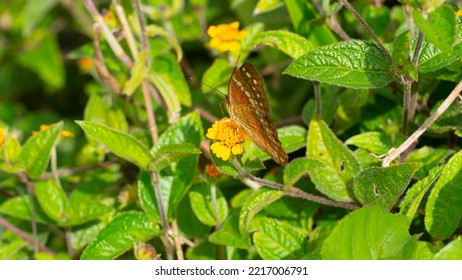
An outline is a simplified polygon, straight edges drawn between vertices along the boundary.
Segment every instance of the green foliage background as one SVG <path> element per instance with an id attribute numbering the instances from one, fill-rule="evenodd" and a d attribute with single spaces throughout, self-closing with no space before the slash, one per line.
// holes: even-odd
<path id="1" fill-rule="evenodd" d="M 340 1 L 270 0 L 233 1 L 205 0 L 145 0 L 141 3 L 147 40 L 144 44 L 135 1 L 14 0 L 0 2 L 0 128 L 6 138 L 0 147 L 0 259 L 416 259 L 462 259 L 461 227 L 462 207 L 462 154 L 460 147 L 462 117 L 460 104 L 454 101 L 461 89 L 462 24 L 458 15 L 462 5 L 451 1 L 350 1 L 357 13 L 377 35 L 377 41 Z M 205 135 L 215 119 L 223 117 L 223 93 L 239 56 L 239 64 L 250 61 L 264 77 L 272 118 L 278 125 L 279 138 L 290 158 L 288 166 L 278 166 L 252 143 L 245 143 L 243 156 L 225 162 L 210 153 Z M 209 47 L 208 26 L 236 21 L 249 35 L 241 41 L 241 51 L 222 54 Z M 380 158 L 402 144 L 423 124 L 425 133 L 395 158 Z M 213 163 L 224 173 L 217 178 L 205 175 L 205 165 Z M 445 109 L 429 127 L 425 125 L 440 105 Z M 135 38 L 122 28 L 124 18 Z M 62 137 L 63 130 L 75 133 L 73 138 Z M 37 132 L 41 124 L 52 124 L 48 129 Z M 139 54 L 134 55 L 130 40 Z"/>

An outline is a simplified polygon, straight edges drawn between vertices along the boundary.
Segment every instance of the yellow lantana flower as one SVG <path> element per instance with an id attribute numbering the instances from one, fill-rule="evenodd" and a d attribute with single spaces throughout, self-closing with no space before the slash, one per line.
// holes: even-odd
<path id="1" fill-rule="evenodd" d="M 5 134 L 4 136 L 4 132 L 2 128 L 0 128 L 0 146 L 1 146 L 5 143 L 6 139 Z"/>
<path id="2" fill-rule="evenodd" d="M 458 17 L 462 16 L 462 9 L 460 9 L 456 12 L 456 16 Z"/>
<path id="3" fill-rule="evenodd" d="M 60 133 L 61 136 L 70 138 L 74 137 L 74 133 L 71 132 L 66 130 L 62 130 Z M 49 125 L 43 124 L 41 125 L 40 126 L 40 131 L 42 131 L 47 129 L 51 126 Z M 32 134 L 34 135 L 38 133 L 38 131 L 33 131 Z"/>
<path id="4" fill-rule="evenodd" d="M 239 22 L 236 21 L 230 24 L 225 24 L 213 25 L 208 28 L 207 33 L 211 38 L 210 45 L 211 48 L 214 48 L 221 52 L 232 51 L 238 51 L 242 48 L 238 41 L 248 36 L 248 32 L 244 30 L 240 31 L 238 30 L 239 26 Z"/>
<path id="5" fill-rule="evenodd" d="M 228 160 L 231 154 L 236 155 L 242 154 L 243 150 L 241 144 L 247 138 L 243 131 L 238 128 L 235 122 L 234 122 L 229 118 L 224 118 L 220 120 L 215 122 L 212 127 L 208 129 L 206 136 L 208 138 L 216 141 L 210 147 L 213 153 L 218 157 L 224 160 Z"/>

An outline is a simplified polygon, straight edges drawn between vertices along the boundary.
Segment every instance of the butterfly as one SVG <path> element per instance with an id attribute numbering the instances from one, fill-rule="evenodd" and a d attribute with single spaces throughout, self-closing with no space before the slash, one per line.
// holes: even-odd
<path id="1" fill-rule="evenodd" d="M 254 66 L 249 63 L 244 63 L 239 69 L 235 66 L 229 82 L 228 93 L 225 102 L 231 118 L 244 133 L 262 150 L 272 157 L 279 165 L 286 165 L 289 157 L 283 149 L 274 123 L 270 118 L 270 113 L 262 78 Z"/>

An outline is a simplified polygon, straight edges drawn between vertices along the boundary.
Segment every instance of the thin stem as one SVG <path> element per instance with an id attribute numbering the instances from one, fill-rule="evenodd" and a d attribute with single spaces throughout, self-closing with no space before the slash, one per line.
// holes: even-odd
<path id="1" fill-rule="evenodd" d="M 307 193 L 297 188 L 291 186 L 286 190 L 284 192 L 285 194 L 292 197 L 296 197 L 301 198 L 321 204 L 340 208 L 351 209 L 355 209 L 359 206 L 352 204 L 343 202 L 339 202 L 335 201 L 322 197 Z M 281 184 L 270 181 L 265 180 L 254 176 L 248 173 L 247 177 L 253 180 L 263 186 L 263 185 L 271 187 L 279 190 L 283 190 L 284 186 Z"/>
<path id="2" fill-rule="evenodd" d="M 92 32 L 92 23 L 90 18 L 76 5 L 77 1 L 71 0 L 61 0 L 61 5 L 63 5 L 74 18 L 74 22 L 78 22 L 82 27 L 83 31 L 89 36 L 91 36 Z"/>
<path id="3" fill-rule="evenodd" d="M 291 125 L 297 123 L 303 123 L 303 118 L 300 116 L 294 116 L 296 117 L 292 117 L 278 121 L 275 123 L 276 127 L 285 127 L 283 126 Z"/>
<path id="4" fill-rule="evenodd" d="M 75 252 L 72 246 L 72 236 L 71 227 L 66 227 L 65 230 L 65 237 L 67 248 L 68 255 L 69 255 L 71 259 L 73 259 L 75 255 Z"/>
<path id="5" fill-rule="evenodd" d="M 218 208 L 217 197 L 217 193 L 216 188 L 217 188 L 215 183 L 213 183 L 212 182 L 210 191 L 211 193 L 211 197 L 212 205 L 214 212 L 215 220 L 215 224 L 216 230 L 220 230 L 221 229 L 221 225 Z"/>
<path id="6" fill-rule="evenodd" d="M 142 13 L 141 8 L 139 1 L 140 0 L 133 0 L 133 3 L 136 13 L 140 27 L 141 37 L 141 41 L 142 49 L 144 50 L 148 49 L 148 39 L 146 35 L 145 24 L 145 20 Z"/>
<path id="7" fill-rule="evenodd" d="M 351 40 L 351 37 L 346 33 L 338 22 L 336 17 L 333 14 L 332 17 L 331 15 L 327 21 L 327 24 L 331 30 L 332 30 L 341 38 L 345 41 Z"/>
<path id="8" fill-rule="evenodd" d="M 156 199 L 162 221 L 162 225 L 165 231 L 161 239 L 166 249 L 168 258 L 173 260 L 173 250 L 172 243 L 168 237 L 168 233 L 170 229 L 170 225 L 168 221 L 168 214 L 165 206 L 162 200 L 162 192 L 160 184 L 160 176 L 159 172 L 151 172 L 151 179 L 153 183 Z M 144 78 L 141 83 L 141 87 L 145 104 L 145 107 L 148 119 L 149 128 L 153 145 L 157 143 L 159 138 L 158 131 L 150 94 L 150 89 L 156 91 L 154 87 L 150 87 L 148 81 Z M 139 0 L 133 0 L 133 4 L 140 28 L 142 51 L 147 51 L 149 48 L 148 37 L 146 36 L 145 23 Z M 178 258 L 184 258 L 182 252 L 181 243 L 175 242 L 177 240 L 172 240 L 175 244 Z M 145 65 L 150 68 L 151 55 L 148 54 L 145 61 Z"/>
<path id="9" fill-rule="evenodd" d="M 0 225 L 4 226 L 7 229 L 16 234 L 24 240 L 30 244 L 31 244 L 35 247 L 33 248 L 38 248 L 38 250 L 42 251 L 54 256 L 56 255 L 56 253 L 50 249 L 38 242 L 37 242 L 35 238 L 31 238 L 30 236 L 20 229 L 7 221 L 4 218 L 0 217 Z"/>
<path id="10" fill-rule="evenodd" d="M 60 179 L 59 174 L 57 166 L 57 157 L 56 146 L 53 146 L 52 150 L 51 151 L 50 158 L 51 172 L 55 181 L 56 184 L 61 188 L 62 188 L 61 181 L 60 183 L 59 177 Z"/>
<path id="11" fill-rule="evenodd" d="M 390 54 L 389 53 L 380 41 L 374 32 L 361 16 L 347 0 L 341 0 L 342 2 L 345 6 L 358 20 L 364 27 L 372 37 L 375 41 L 379 47 L 386 56 L 390 62 L 394 62 Z"/>
<path id="12" fill-rule="evenodd" d="M 201 116 L 201 117 L 210 122 L 213 123 L 217 120 L 218 120 L 218 118 L 207 111 L 200 107 L 195 105 L 191 105 L 191 108 L 198 111 Z"/>
<path id="13" fill-rule="evenodd" d="M 133 57 L 136 60 L 138 56 L 138 50 L 136 44 L 136 42 L 129 24 L 123 8 L 120 4 L 120 0 L 113 0 L 113 1 L 115 8 L 116 13 L 121 24 L 124 30 L 127 41 L 128 46 Z"/>
<path id="14" fill-rule="evenodd" d="M 164 204 L 162 200 L 162 192 L 160 186 L 160 182 L 159 173 L 157 172 L 152 172 L 151 175 L 151 179 L 153 183 L 156 199 L 157 205 L 158 205 L 163 227 L 165 230 L 169 230 L 170 228 L 168 221 L 166 210 L 164 206 Z"/>
<path id="15" fill-rule="evenodd" d="M 94 29 L 94 36 L 93 40 L 94 52 L 94 62 L 96 71 L 98 75 L 102 82 L 108 86 L 111 90 L 117 94 L 121 93 L 121 88 L 118 82 L 111 74 L 106 67 L 104 60 L 104 57 L 101 51 L 100 46 L 100 38 L 99 40 L 101 26 L 96 22 L 93 27 Z"/>
<path id="16" fill-rule="evenodd" d="M 71 169 L 66 169 L 57 171 L 57 176 L 60 177 L 70 176 L 75 174 L 84 172 L 90 170 L 94 170 L 96 169 L 109 167 L 115 164 L 114 162 L 102 162 L 102 163 L 85 166 L 73 168 Z M 38 180 L 44 180 L 54 178 L 55 174 L 53 173 L 46 173 L 41 176 Z"/>
<path id="17" fill-rule="evenodd" d="M 321 115 L 321 94 L 320 83 L 316 81 L 313 81 L 314 91 L 316 107 L 316 112 L 320 117 Z"/>
<path id="18" fill-rule="evenodd" d="M 177 221 L 175 220 L 173 221 L 172 222 L 172 227 L 174 236 L 174 240 L 176 249 L 177 257 L 178 260 L 184 260 L 184 256 L 181 244 L 181 238 L 177 223 Z"/>
<path id="19" fill-rule="evenodd" d="M 124 50 L 119 43 L 103 19 L 92 0 L 82 0 L 85 6 L 95 22 L 99 24 L 102 30 L 103 35 L 116 56 L 126 65 L 130 68 L 132 68 L 133 64 L 132 60 L 128 57 Z"/>
<path id="20" fill-rule="evenodd" d="M 38 245 L 37 238 L 38 234 L 37 233 L 36 212 L 35 204 L 33 199 L 34 195 L 34 190 L 35 188 L 32 182 L 28 179 L 27 175 L 23 172 L 19 173 L 19 175 L 20 180 L 26 185 L 26 186 L 30 202 L 31 210 L 30 208 L 31 214 L 31 218 L 32 238 L 36 241 L 33 243 L 34 247 L 34 253 L 38 253 Z"/>
<path id="21" fill-rule="evenodd" d="M 422 32 L 419 32 L 417 39 L 416 45 L 413 56 L 412 62 L 416 65 L 419 57 L 423 41 L 423 36 Z"/>
<path id="22" fill-rule="evenodd" d="M 410 123 L 412 121 L 409 119 L 410 113 L 412 90 L 412 79 L 406 78 L 408 77 L 403 77 L 404 81 L 404 86 L 405 86 L 404 90 L 403 101 L 403 114 L 402 119 L 403 117 L 402 124 L 402 132 L 404 135 L 408 135 Z"/>
<path id="23" fill-rule="evenodd" d="M 459 96 L 459 95 L 462 90 L 462 81 L 460 81 L 449 95 L 437 109 L 435 113 L 428 118 L 410 137 L 396 149 L 391 149 L 383 160 L 382 162 L 382 166 L 386 167 L 397 157 L 407 150 L 433 123 L 433 122 L 437 120 Z"/>

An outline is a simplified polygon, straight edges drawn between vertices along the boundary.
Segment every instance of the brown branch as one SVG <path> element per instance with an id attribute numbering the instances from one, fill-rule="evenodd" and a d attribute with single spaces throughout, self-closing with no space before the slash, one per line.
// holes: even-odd
<path id="1" fill-rule="evenodd" d="M 4 218 L 0 217 L 0 225 L 2 225 L 9 230 L 14 233 L 30 244 L 31 244 L 35 247 L 33 248 L 38 248 L 39 250 L 47 253 L 54 256 L 56 255 L 56 253 L 50 249 L 35 240 L 27 234 L 17 227 L 10 223 L 6 220 Z"/>
<path id="2" fill-rule="evenodd" d="M 455 100 L 459 98 L 459 95 L 462 90 L 462 81 L 460 81 L 449 95 L 437 109 L 434 114 L 429 117 L 412 135 L 408 137 L 406 141 L 397 148 L 396 149 L 392 148 L 387 154 L 385 158 L 383 159 L 382 164 L 383 167 L 387 167 L 393 160 L 399 156 L 409 148 L 413 143 L 417 141 L 420 136 L 444 113 Z"/>
<path id="3" fill-rule="evenodd" d="M 104 162 L 100 163 L 86 166 L 78 167 L 70 169 L 59 170 L 57 174 L 60 177 L 70 176 L 79 173 L 85 172 L 85 171 L 97 169 L 102 168 L 106 168 L 115 164 L 117 164 L 114 162 Z M 51 173 L 46 173 L 41 176 L 38 180 L 42 180 L 51 179 L 55 176 Z"/>
<path id="4" fill-rule="evenodd" d="M 378 38 L 374 32 L 361 16 L 347 0 L 341 0 L 342 2 L 345 6 L 358 20 L 368 32 L 374 40 L 385 55 L 390 62 L 394 62 L 390 54 L 389 53 Z"/>
<path id="5" fill-rule="evenodd" d="M 204 109 L 200 107 L 195 105 L 191 105 L 191 108 L 198 111 L 201 116 L 201 117 L 210 122 L 213 123 L 218 120 L 218 118 L 205 110 Z"/>
<path id="6" fill-rule="evenodd" d="M 293 124 L 298 123 L 303 123 L 303 118 L 300 116 L 296 116 L 294 117 L 293 117 L 282 120 L 276 122 L 276 127 L 282 127 Z"/>
<path id="7" fill-rule="evenodd" d="M 95 35 L 93 40 L 94 50 L 94 62 L 96 71 L 98 75 L 102 82 L 108 86 L 111 90 L 117 94 L 121 94 L 121 88 L 119 84 L 116 79 L 112 76 L 108 70 L 105 65 L 104 58 L 101 51 L 99 38 L 100 32 L 100 27 L 98 23 L 95 23 L 93 27 Z"/>
<path id="8" fill-rule="evenodd" d="M 283 190 L 285 194 L 292 197 L 296 197 L 301 198 L 321 204 L 340 208 L 351 209 L 356 209 L 360 207 L 358 205 L 343 202 L 339 202 L 335 201 L 322 197 L 307 193 L 299 189 L 292 186 L 288 189 L 284 191 L 284 185 L 274 182 L 265 180 L 254 176 L 250 174 L 245 175 L 262 186 L 264 185 L 273 188 L 280 190 Z"/>

